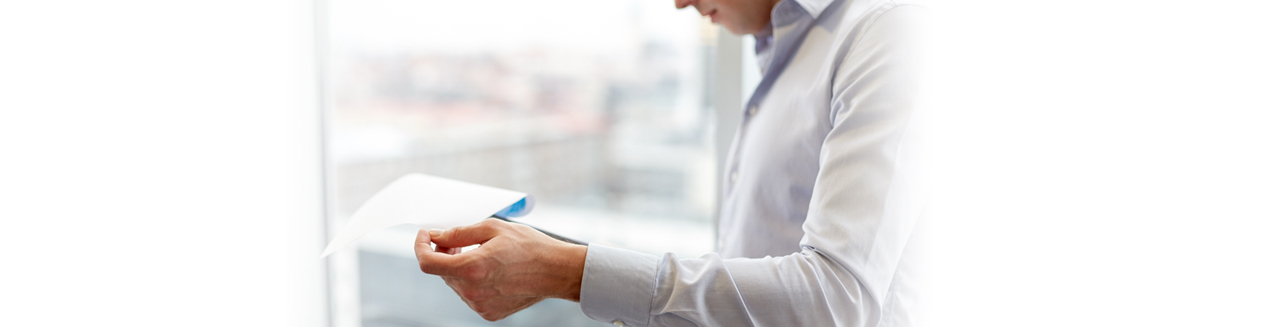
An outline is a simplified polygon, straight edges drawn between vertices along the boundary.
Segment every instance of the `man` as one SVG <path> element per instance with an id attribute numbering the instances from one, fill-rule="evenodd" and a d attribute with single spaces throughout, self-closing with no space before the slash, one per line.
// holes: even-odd
<path id="1" fill-rule="evenodd" d="M 594 320 L 632 326 L 827 326 L 889 326 L 910 324 L 911 240 L 923 203 L 917 183 L 912 119 L 916 100 L 912 41 L 908 27 L 924 9 L 892 0 L 676 0 L 679 9 L 690 5 L 736 34 L 753 34 L 764 77 L 747 105 L 726 166 L 719 224 L 718 253 L 687 260 L 668 253 L 660 257 L 595 244 L 580 246 L 557 241 L 528 227 L 494 220 L 443 231 L 420 231 L 415 248 L 422 272 L 441 276 L 469 306 L 487 320 L 498 320 L 549 297 L 579 301 L 583 312 Z M 478 249 L 463 253 L 458 248 L 480 244 Z"/>

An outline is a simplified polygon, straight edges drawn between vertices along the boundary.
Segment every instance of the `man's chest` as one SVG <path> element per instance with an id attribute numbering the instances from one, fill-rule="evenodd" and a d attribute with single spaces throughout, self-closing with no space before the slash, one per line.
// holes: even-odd
<path id="1" fill-rule="evenodd" d="M 740 156 L 736 158 L 747 166 L 754 175 L 775 178 L 813 179 L 817 166 L 818 156 L 827 133 L 832 129 L 833 75 L 833 63 L 837 53 L 832 50 L 832 34 L 816 33 L 812 30 L 797 51 L 785 65 L 783 71 L 769 87 L 759 102 L 750 104 L 744 113 L 744 119 L 740 132 Z"/>

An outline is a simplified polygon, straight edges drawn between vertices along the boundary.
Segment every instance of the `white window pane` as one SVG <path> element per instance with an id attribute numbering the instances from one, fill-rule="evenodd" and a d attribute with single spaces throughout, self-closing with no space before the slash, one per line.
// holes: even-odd
<path id="1" fill-rule="evenodd" d="M 709 92 L 714 29 L 691 10 L 674 10 L 672 3 L 640 0 L 523 2 L 519 1 L 331 1 L 327 9 L 330 101 L 328 148 L 334 173 L 331 207 L 337 225 L 378 189 L 402 174 L 418 172 L 527 192 L 536 196 L 540 205 L 525 221 L 567 236 L 654 253 L 669 251 L 691 256 L 712 250 L 716 166 Z M 333 278 L 338 283 L 356 282 L 363 326 L 488 325 L 468 308 L 437 278 L 419 273 L 410 248 L 398 244 L 413 239 L 413 232 L 402 228 L 363 239 L 356 270 L 358 278 Z M 518 326 L 602 325 L 586 319 L 574 302 L 548 301 L 510 317 L 506 323 Z"/>

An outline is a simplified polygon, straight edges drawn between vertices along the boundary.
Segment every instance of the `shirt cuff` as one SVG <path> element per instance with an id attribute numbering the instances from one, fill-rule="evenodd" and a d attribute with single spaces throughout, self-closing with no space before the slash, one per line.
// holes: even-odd
<path id="1" fill-rule="evenodd" d="M 646 326 L 649 322 L 651 302 L 656 286 L 656 276 L 659 260 L 657 256 L 590 243 L 588 247 L 586 256 L 580 295 L 580 307 L 586 316 L 597 321 L 632 326 Z"/>

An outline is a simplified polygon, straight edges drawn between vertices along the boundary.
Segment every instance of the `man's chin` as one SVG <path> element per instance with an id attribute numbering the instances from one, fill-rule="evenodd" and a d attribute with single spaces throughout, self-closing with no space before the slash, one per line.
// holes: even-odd
<path id="1" fill-rule="evenodd" d="M 766 22 L 759 25 L 750 22 L 746 24 L 741 22 L 736 22 L 724 20 L 717 23 L 717 25 L 722 25 L 731 33 L 735 35 L 741 36 L 756 33 L 762 30 L 766 26 Z"/>
<path id="2" fill-rule="evenodd" d="M 752 31 L 723 22 L 719 24 L 723 26 L 728 30 L 731 34 L 740 36 L 754 33 L 756 31 Z"/>

